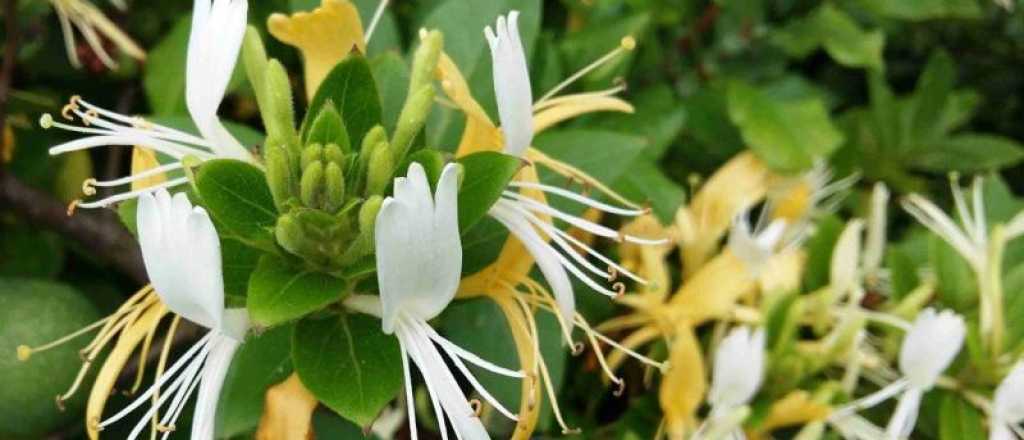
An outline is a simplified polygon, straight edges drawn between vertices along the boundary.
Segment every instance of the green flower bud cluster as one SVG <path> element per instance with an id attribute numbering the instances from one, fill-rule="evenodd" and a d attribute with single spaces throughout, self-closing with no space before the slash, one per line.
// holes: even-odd
<path id="1" fill-rule="evenodd" d="M 280 63 L 268 58 L 257 31 L 250 29 L 243 48 L 245 66 L 259 105 L 267 135 L 264 151 L 266 174 L 274 201 L 280 213 L 274 232 L 277 243 L 285 250 L 321 270 L 332 272 L 339 271 L 373 254 L 373 233 L 376 216 L 396 174 L 403 172 L 417 136 L 422 130 L 435 96 L 432 79 L 441 51 L 442 36 L 437 31 L 423 34 L 421 47 L 415 52 L 410 81 L 410 91 L 392 136 L 381 124 L 373 127 L 359 140 L 351 139 L 338 103 L 327 100 L 299 131 L 296 127 L 290 80 Z"/>

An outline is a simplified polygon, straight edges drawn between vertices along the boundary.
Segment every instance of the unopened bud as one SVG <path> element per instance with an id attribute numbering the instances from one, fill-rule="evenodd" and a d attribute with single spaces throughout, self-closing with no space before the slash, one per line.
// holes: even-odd
<path id="1" fill-rule="evenodd" d="M 336 144 L 332 143 L 325 146 L 323 152 L 323 159 L 327 162 L 336 164 L 340 166 L 346 165 L 345 153 L 341 147 Z"/>
<path id="2" fill-rule="evenodd" d="M 273 143 L 268 143 L 265 150 L 265 155 L 267 179 L 275 204 L 280 212 L 284 212 L 287 201 L 295 196 L 297 176 L 293 170 L 290 157 L 285 148 L 279 144 Z"/>
<path id="3" fill-rule="evenodd" d="M 301 226 L 294 216 L 287 214 L 278 218 L 275 228 L 275 236 L 279 245 L 290 253 L 297 255 L 302 255 L 308 246 L 307 245 L 304 232 Z"/>
<path id="4" fill-rule="evenodd" d="M 387 141 L 387 134 L 383 126 L 377 125 L 367 132 L 362 141 L 360 148 L 360 162 L 365 165 L 368 164 L 374 148 L 380 143 Z"/>
<path id="5" fill-rule="evenodd" d="M 324 189 L 324 170 L 323 163 L 319 161 L 315 161 L 308 164 L 303 170 L 300 185 L 300 199 L 305 206 L 311 208 L 318 208 L 320 207 Z"/>
<path id="6" fill-rule="evenodd" d="M 310 144 L 303 149 L 301 155 L 301 169 L 304 170 L 313 162 L 320 162 L 323 157 L 323 147 L 319 144 Z"/>
<path id="7" fill-rule="evenodd" d="M 400 162 L 404 158 L 417 134 L 421 131 L 432 106 L 435 93 L 433 88 L 429 83 L 414 91 L 406 101 L 400 114 L 395 133 L 391 143 L 395 160 Z"/>
<path id="8" fill-rule="evenodd" d="M 260 103 L 260 109 L 267 135 L 283 139 L 292 139 L 298 137 L 294 122 L 294 106 L 290 80 L 284 67 L 276 60 L 271 59 L 267 64 L 264 79 L 264 103 Z"/>
<path id="9" fill-rule="evenodd" d="M 328 100 L 321 108 L 309 129 L 307 135 L 306 143 L 319 143 L 324 144 L 335 143 L 346 152 L 351 151 L 350 139 L 343 118 L 334 105 L 333 101 Z"/>
<path id="10" fill-rule="evenodd" d="M 374 149 L 369 162 L 367 172 L 367 186 L 366 193 L 369 195 L 380 195 L 384 192 L 391 180 L 392 174 L 394 170 L 394 159 L 391 151 L 384 142 L 380 142 Z"/>
<path id="11" fill-rule="evenodd" d="M 268 60 L 263 42 L 257 29 L 253 26 L 248 26 L 243 42 L 242 51 L 242 58 L 249 82 L 253 89 L 256 97 L 258 106 L 262 108 L 266 108 L 266 94 L 265 77 Z"/>
<path id="12" fill-rule="evenodd" d="M 425 85 L 429 85 L 433 77 L 443 46 L 443 37 L 440 31 L 434 30 L 421 35 L 421 42 L 414 55 L 410 77 L 410 85 L 409 90 L 414 91 L 419 89 Z"/>
<path id="13" fill-rule="evenodd" d="M 329 162 L 325 169 L 325 176 L 326 186 L 324 206 L 324 210 L 332 214 L 338 211 L 344 203 L 345 197 L 345 178 L 342 168 L 337 163 Z"/>
<path id="14" fill-rule="evenodd" d="M 372 236 L 377 215 L 383 203 L 383 196 L 375 195 L 368 198 L 361 207 L 359 213 L 359 225 L 361 233 L 368 233 Z"/>

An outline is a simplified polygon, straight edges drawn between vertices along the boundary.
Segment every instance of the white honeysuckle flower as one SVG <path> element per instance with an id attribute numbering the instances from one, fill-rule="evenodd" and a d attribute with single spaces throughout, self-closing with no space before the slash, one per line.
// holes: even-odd
<path id="1" fill-rule="evenodd" d="M 762 383 L 764 373 L 765 337 L 763 329 L 752 330 L 747 327 L 739 327 L 732 330 L 720 343 L 715 354 L 711 388 L 708 394 L 708 402 L 711 407 L 711 411 L 704 423 L 700 426 L 693 438 L 724 438 L 741 439 L 745 437 L 740 426 L 749 411 L 747 405 L 757 393 Z"/>
<path id="2" fill-rule="evenodd" d="M 610 289 L 594 279 L 614 281 L 620 274 L 644 285 L 646 281 L 553 224 L 551 217 L 591 234 L 615 240 L 647 245 L 658 245 L 666 243 L 666 239 L 652 240 L 621 234 L 617 231 L 578 216 L 566 213 L 519 193 L 522 189 L 542 192 L 549 196 L 557 196 L 609 214 L 632 217 L 643 215 L 650 211 L 643 209 L 630 209 L 613 206 L 565 189 L 535 182 L 513 181 L 489 211 L 489 215 L 506 227 L 530 252 L 551 288 L 558 307 L 557 312 L 565 322 L 574 322 L 575 303 L 570 274 L 591 288 L 610 297 L 615 297 L 625 292 L 625 284 L 616 281 Z M 494 74 L 494 84 L 506 154 L 523 157 L 533 138 L 533 107 L 530 79 L 524 50 L 519 35 L 517 24 L 519 11 L 511 11 L 506 19 L 503 15 L 497 19 L 496 30 L 486 27 L 485 34 L 491 49 Z M 605 267 L 600 267 L 589 261 L 587 255 L 599 260 Z"/>
<path id="3" fill-rule="evenodd" d="M 172 162 L 148 171 L 108 181 L 86 180 L 84 190 L 88 196 L 95 193 L 95 187 L 121 187 L 154 175 L 181 170 L 186 156 L 201 160 L 224 158 L 252 161 L 252 156 L 243 145 L 226 131 L 216 114 L 235 66 L 245 31 L 248 5 L 246 0 L 195 0 L 188 50 L 186 72 L 186 99 L 188 110 L 201 136 L 196 136 L 179 130 L 148 122 L 138 117 L 127 116 L 96 106 L 75 95 L 60 115 L 68 120 L 81 119 L 82 126 L 56 122 L 51 114 L 44 114 L 39 122 L 43 128 L 55 127 L 74 132 L 82 133 L 88 136 L 52 147 L 49 151 L 51 155 L 108 146 L 139 146 L 149 148 L 171 158 Z M 143 190 L 122 192 L 99 200 L 77 204 L 82 208 L 104 207 L 118 202 L 138 197 L 140 193 L 177 186 L 187 182 L 187 178 L 179 177 Z"/>
<path id="4" fill-rule="evenodd" d="M 138 212 L 138 234 L 144 262 L 156 292 L 168 309 L 182 317 L 211 330 L 161 375 L 152 386 L 121 411 L 98 424 L 101 429 L 123 419 L 139 407 L 152 401 L 154 393 L 160 392 L 155 403 L 138 421 L 128 438 L 136 439 L 159 411 L 159 426 L 167 428 L 163 438 L 167 438 L 185 407 L 190 395 L 198 388 L 190 438 L 194 440 L 213 440 L 217 404 L 227 371 L 235 352 L 243 340 L 248 328 L 248 315 L 244 309 L 225 309 L 220 244 L 214 225 L 203 208 L 193 206 L 182 192 L 172 196 L 164 189 L 154 194 L 141 194 Z"/>
<path id="5" fill-rule="evenodd" d="M 947 369 L 962 347 L 966 333 L 966 328 L 962 317 L 949 310 L 937 312 L 930 307 L 920 312 L 904 338 L 899 357 L 899 367 L 903 377 L 872 394 L 860 399 L 834 411 L 830 417 L 832 421 L 843 419 L 860 410 L 872 407 L 899 394 L 899 401 L 886 429 L 887 437 L 894 439 L 904 439 L 909 437 L 915 425 L 922 396 L 933 387 L 941 374 Z"/>
<path id="6" fill-rule="evenodd" d="M 530 78 L 524 49 L 519 35 L 518 24 L 519 11 L 512 10 L 507 16 L 498 16 L 495 33 L 489 25 L 485 30 L 485 35 L 490 47 L 492 58 L 494 87 L 505 145 L 505 153 L 517 156 L 523 155 L 533 139 L 533 99 Z"/>
<path id="7" fill-rule="evenodd" d="M 951 191 L 953 195 L 957 212 L 961 222 L 960 226 L 939 207 L 929 200 L 918 194 L 910 194 L 902 202 L 903 208 L 922 224 L 949 244 L 966 260 L 977 273 L 983 272 L 987 264 L 988 228 L 984 205 L 982 180 L 979 176 L 974 179 L 971 190 L 971 206 L 969 209 L 963 190 L 954 176 L 951 180 Z"/>
<path id="8" fill-rule="evenodd" d="M 870 212 L 868 221 L 866 242 L 862 256 L 862 263 L 866 276 L 876 276 L 881 267 L 885 252 L 885 246 L 887 241 L 888 204 L 890 197 L 890 192 L 884 183 L 879 182 L 874 185 L 872 192 Z"/>
<path id="9" fill-rule="evenodd" d="M 750 402 L 761 386 L 764 370 L 765 333 L 763 329 L 752 330 L 746 327 L 739 327 L 732 330 L 721 342 L 715 355 L 712 383 L 707 399 L 715 412 L 745 405 Z"/>
<path id="10" fill-rule="evenodd" d="M 1024 431 L 1019 427 L 1024 420 L 1024 361 L 1018 361 L 1017 363 L 995 390 L 990 422 L 990 440 L 1013 440 L 1024 437 Z"/>
<path id="11" fill-rule="evenodd" d="M 454 297 L 461 275 L 462 252 L 458 222 L 458 167 L 451 163 L 444 168 L 433 196 L 424 169 L 417 163 L 412 163 L 406 177 L 395 178 L 394 196 L 386 198 L 376 219 L 375 232 L 377 270 L 380 292 L 378 304 L 375 297 L 355 298 L 345 302 L 350 308 L 381 316 L 383 332 L 397 336 L 402 351 L 408 409 L 413 439 L 417 438 L 414 401 L 408 359 L 422 372 L 443 439 L 447 439 L 446 417 L 459 439 L 484 439 L 489 437 L 476 413 L 463 394 L 454 376 L 447 366 L 445 356 L 453 364 L 481 396 L 505 416 L 515 421 L 519 418 L 503 406 L 480 384 L 465 365 L 465 361 L 500 375 L 522 379 L 525 374 L 494 365 L 463 349 L 439 335 L 427 322 L 442 312 Z"/>
<path id="12" fill-rule="evenodd" d="M 777 254 L 779 248 L 789 248 L 792 244 L 783 245 L 783 239 L 787 229 L 787 222 L 782 219 L 773 220 L 765 227 L 761 227 L 761 221 L 752 227 L 746 212 L 735 217 L 728 238 L 727 245 L 729 250 L 746 265 L 748 273 L 755 277 L 759 275 L 771 257 Z"/>
<path id="13" fill-rule="evenodd" d="M 849 222 L 840 235 L 835 245 L 830 264 L 830 285 L 832 292 L 837 298 L 842 298 L 849 294 L 851 304 L 859 304 L 863 292 L 861 288 L 859 264 L 862 245 L 862 235 L 864 222 L 858 219 L 854 219 Z"/>

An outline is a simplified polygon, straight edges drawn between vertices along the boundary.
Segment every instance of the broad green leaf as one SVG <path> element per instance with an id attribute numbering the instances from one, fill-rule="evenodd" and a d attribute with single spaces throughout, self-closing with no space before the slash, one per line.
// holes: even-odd
<path id="1" fill-rule="evenodd" d="M 342 116 L 352 145 L 358 148 L 364 136 L 372 127 L 381 123 L 381 103 L 369 65 L 365 57 L 358 54 L 351 54 L 333 68 L 321 84 L 309 106 L 302 127 L 302 137 L 307 139 L 314 119 L 320 112 L 321 108 L 329 102 L 333 102 Z"/>
<path id="2" fill-rule="evenodd" d="M 851 67 L 864 67 L 874 69 L 883 69 L 882 53 L 886 37 L 881 30 L 865 31 L 848 15 L 834 6 L 830 3 L 826 3 L 816 11 L 816 19 L 818 30 L 821 34 L 823 45 L 831 57 L 839 63 Z"/>
<path id="3" fill-rule="evenodd" d="M 344 153 L 353 150 L 346 127 L 341 115 L 337 110 L 332 101 L 328 100 L 321 108 L 319 115 L 314 119 L 310 129 L 306 132 L 305 144 L 309 144 L 318 143 L 322 145 L 335 144 L 339 146 Z"/>
<path id="4" fill-rule="evenodd" d="M 400 392 L 403 380 L 402 360 L 397 339 L 382 332 L 380 321 L 363 314 L 350 314 L 324 317 L 312 317 L 299 321 L 294 332 L 292 354 L 295 369 L 303 383 L 321 402 L 342 416 L 363 427 L 369 427 L 381 410 Z"/>
<path id="5" fill-rule="evenodd" d="M 653 212 L 663 224 L 670 224 L 673 220 L 679 206 L 685 202 L 686 195 L 682 187 L 662 172 L 657 163 L 642 157 L 634 161 L 630 166 L 630 171 L 624 175 L 618 180 L 613 188 L 622 196 L 635 201 L 645 202 L 649 204 Z"/>
<path id="6" fill-rule="evenodd" d="M 832 122 L 823 102 L 816 98 L 808 98 L 788 100 L 772 99 L 764 92 L 750 85 L 740 82 L 735 82 L 729 86 L 728 101 L 730 120 L 739 127 L 743 138 L 751 149 L 771 168 L 784 172 L 796 172 L 809 169 L 817 158 L 828 157 L 843 141 L 843 136 Z"/>
<path id="7" fill-rule="evenodd" d="M 890 271 L 890 275 L 891 295 L 896 299 L 901 299 L 919 285 L 918 267 L 907 253 L 901 247 L 890 247 L 886 255 L 885 261 L 885 265 Z"/>
<path id="8" fill-rule="evenodd" d="M 937 236 L 931 235 L 929 239 L 929 257 L 932 268 L 938 281 L 938 296 L 945 304 L 962 313 L 977 302 L 977 289 L 976 278 L 966 261 L 957 253 L 955 249 L 943 241 Z"/>
<path id="9" fill-rule="evenodd" d="M 1003 283 L 1005 312 L 1005 320 L 1007 327 L 1006 337 L 1007 346 L 1012 350 L 1017 350 L 1024 341 L 1024 263 L 1009 270 L 1003 279 Z"/>
<path id="10" fill-rule="evenodd" d="M 449 306 L 439 318 L 439 326 L 445 336 L 455 344 L 497 365 L 516 370 L 521 367 L 512 335 L 508 328 L 508 322 L 498 306 L 488 299 L 475 299 L 455 303 Z M 542 312 L 535 315 L 539 339 L 539 348 L 551 375 L 556 393 L 562 385 L 568 359 L 556 318 L 550 313 Z M 493 396 L 507 408 L 513 411 L 518 408 L 521 395 L 521 384 L 519 380 L 497 375 L 469 364 L 476 378 Z M 550 407 L 542 409 L 540 427 L 549 424 L 551 419 Z"/>
<path id="11" fill-rule="evenodd" d="M 884 17 L 897 19 L 917 21 L 944 18 L 962 18 L 967 19 L 980 17 L 982 12 L 977 0 L 925 0 L 903 1 L 877 0 L 860 0 L 861 4 L 866 8 Z"/>
<path id="12" fill-rule="evenodd" d="M 226 307 L 245 307 L 249 281 L 250 277 L 256 266 L 261 253 L 257 250 L 238 240 L 228 237 L 221 237 L 221 244 L 222 266 Z"/>
<path id="13" fill-rule="evenodd" d="M 806 247 L 808 255 L 803 281 L 805 291 L 812 291 L 829 284 L 830 280 L 831 260 L 835 245 L 844 227 L 844 223 L 834 216 L 829 216 L 822 219 L 815 227 L 815 231 L 808 241 Z"/>
<path id="14" fill-rule="evenodd" d="M 910 162 L 914 167 L 928 171 L 941 172 L 959 171 L 966 172 L 978 172 L 996 170 L 1015 165 L 1024 159 L 1024 148 L 1017 142 L 1009 138 L 995 135 L 964 133 L 936 142 L 932 147 L 915 155 L 914 159 Z"/>
<path id="15" fill-rule="evenodd" d="M 235 354 L 225 379 L 217 411 L 217 438 L 233 437 L 251 432 L 255 429 L 262 415 L 266 390 L 271 386 L 282 381 L 292 372 L 291 349 L 292 326 L 282 326 L 247 338 Z"/>
<path id="16" fill-rule="evenodd" d="M 977 439 L 985 438 L 984 417 L 980 411 L 954 393 L 945 393 L 940 405 L 939 428 L 939 440 L 946 440 Z"/>
<path id="17" fill-rule="evenodd" d="M 915 91 L 910 104 L 910 120 L 909 133 L 912 139 L 918 142 L 936 139 L 941 135 L 944 128 L 943 116 L 955 82 L 955 68 L 952 60 L 946 52 L 940 50 L 933 53 L 928 62 L 924 71 L 918 79 Z"/>
<path id="18" fill-rule="evenodd" d="M 257 325 L 268 327 L 284 323 L 299 318 L 339 300 L 347 293 L 344 281 L 326 274 L 310 270 L 291 267 L 285 260 L 271 255 L 264 255 L 260 260 L 249 282 L 247 305 L 251 320 Z"/>
<path id="19" fill-rule="evenodd" d="M 522 162 L 516 157 L 494 152 L 479 152 L 459 159 L 459 163 L 463 166 L 464 172 L 458 203 L 460 231 L 466 231 L 482 218 L 493 205 L 498 200 L 512 178 L 522 166 Z"/>
<path id="20" fill-rule="evenodd" d="M 490 217 L 484 216 L 479 222 L 462 233 L 461 239 L 463 251 L 463 262 L 462 271 L 463 275 L 469 275 L 477 272 L 495 261 L 500 253 L 509 235 L 508 230 L 498 222 Z"/>
<path id="21" fill-rule="evenodd" d="M 202 198 L 203 204 L 218 223 L 226 227 L 229 231 L 217 231 L 222 233 L 228 232 L 242 239 L 259 241 L 269 237 L 269 230 L 275 223 L 278 215 L 263 172 L 254 166 L 244 162 L 226 159 L 219 159 L 203 163 L 196 175 L 196 185 Z"/>
<path id="22" fill-rule="evenodd" d="M 388 52 L 374 58 L 370 62 L 371 69 L 379 91 L 381 100 L 383 125 L 389 133 L 393 133 L 406 98 L 410 76 L 409 67 L 399 54 L 392 52 Z"/>

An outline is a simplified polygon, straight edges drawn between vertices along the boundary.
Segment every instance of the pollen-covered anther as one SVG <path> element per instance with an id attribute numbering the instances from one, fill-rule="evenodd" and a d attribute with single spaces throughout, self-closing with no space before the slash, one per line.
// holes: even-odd
<path id="1" fill-rule="evenodd" d="M 608 282 L 615 282 L 618 277 L 618 271 L 615 266 L 608 266 L 607 273 L 608 271 Z"/>
<path id="2" fill-rule="evenodd" d="M 582 353 L 585 347 L 584 343 L 579 341 L 573 342 L 573 346 L 571 354 L 574 356 L 576 356 Z"/>
<path id="3" fill-rule="evenodd" d="M 61 115 L 65 120 L 74 121 L 74 112 L 79 109 L 71 104 L 68 104 L 63 107 L 62 106 Z"/>
<path id="4" fill-rule="evenodd" d="M 612 393 L 616 397 L 620 397 L 624 394 L 626 387 L 626 382 L 621 378 L 616 378 L 615 382 L 617 385 L 617 389 Z"/>
<path id="5" fill-rule="evenodd" d="M 95 109 L 91 108 L 84 112 L 81 117 L 83 125 L 87 126 L 91 126 L 93 122 L 99 120 L 100 117 L 98 111 Z"/>
<path id="6" fill-rule="evenodd" d="M 82 186 L 82 191 L 84 195 L 91 196 L 96 194 L 96 190 L 94 186 L 98 181 L 94 178 L 88 178 L 83 181 Z"/>
<path id="7" fill-rule="evenodd" d="M 615 282 L 612 287 L 612 288 L 616 293 L 616 299 L 622 298 L 625 294 L 626 290 L 626 285 L 622 282 Z"/>
<path id="8" fill-rule="evenodd" d="M 61 412 L 65 412 L 66 410 L 65 400 L 63 396 L 59 395 L 55 397 L 55 404 L 59 411 Z"/>
<path id="9" fill-rule="evenodd" d="M 76 210 L 76 209 L 81 202 L 82 201 L 78 199 L 74 199 L 76 200 L 71 201 L 68 206 L 66 210 L 66 213 L 68 217 L 69 217 L 73 216 Z"/>
<path id="10" fill-rule="evenodd" d="M 156 430 L 162 433 L 173 432 L 176 430 L 176 426 L 173 424 L 169 425 L 157 424 L 156 426 Z"/>
<path id="11" fill-rule="evenodd" d="M 474 413 L 476 417 L 480 417 L 482 414 L 483 406 L 481 402 L 477 399 L 469 399 L 469 404 Z"/>

